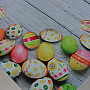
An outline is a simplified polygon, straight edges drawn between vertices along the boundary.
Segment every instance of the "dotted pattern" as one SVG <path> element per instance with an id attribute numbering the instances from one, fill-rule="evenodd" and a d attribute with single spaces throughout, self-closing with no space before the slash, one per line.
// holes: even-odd
<path id="1" fill-rule="evenodd" d="M 0 6 L 0 18 L 3 18 L 6 14 L 6 12 L 4 8 Z"/>

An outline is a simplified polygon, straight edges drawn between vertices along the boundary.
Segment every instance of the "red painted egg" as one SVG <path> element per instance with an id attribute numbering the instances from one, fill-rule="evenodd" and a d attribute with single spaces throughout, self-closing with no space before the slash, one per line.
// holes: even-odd
<path id="1" fill-rule="evenodd" d="M 28 55 L 28 49 L 22 44 L 18 44 L 20 45 L 16 45 L 11 52 L 11 60 L 16 63 L 21 63 L 25 61 L 27 59 Z"/>

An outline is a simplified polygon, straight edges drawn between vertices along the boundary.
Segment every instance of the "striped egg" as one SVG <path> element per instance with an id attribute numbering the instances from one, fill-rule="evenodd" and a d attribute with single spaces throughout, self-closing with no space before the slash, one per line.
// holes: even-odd
<path id="1" fill-rule="evenodd" d="M 70 61 L 70 65 L 73 70 L 82 70 L 86 68 L 90 65 L 90 53 L 88 51 L 84 50 L 79 50 L 71 56 Z"/>
<path id="2" fill-rule="evenodd" d="M 23 63 L 22 68 L 23 73 L 28 77 L 33 78 L 41 78 L 47 75 L 47 68 L 41 61 L 32 59 L 30 60 L 28 60 Z"/>
<path id="3" fill-rule="evenodd" d="M 10 25 L 8 29 L 6 30 L 6 34 L 8 38 L 12 39 L 16 39 L 16 38 L 20 37 L 20 36 L 22 33 L 23 32 L 22 27 L 20 24 L 12 24 L 14 25 Z"/>
<path id="4" fill-rule="evenodd" d="M 40 45 L 40 41 L 39 37 L 36 33 L 32 32 L 29 32 L 25 33 L 25 34 L 23 38 L 24 45 L 28 48 L 33 49 L 39 46 Z"/>
<path id="5" fill-rule="evenodd" d="M 13 41 L 9 41 L 8 39 L 4 39 L 6 40 L 0 41 L 0 56 L 6 55 L 7 54 L 14 48 L 15 44 L 15 42 Z"/>
<path id="6" fill-rule="evenodd" d="M 20 76 L 21 70 L 21 66 L 20 68 L 19 64 L 14 63 L 10 61 L 2 61 L 4 62 L 0 62 L 1 67 L 4 68 L 4 69 L 8 75 L 12 78 L 14 78 L 18 76 L 19 74 Z"/>
<path id="7" fill-rule="evenodd" d="M 37 81 L 33 82 L 29 90 L 52 90 L 53 88 L 53 83 L 51 79 L 47 77 L 44 77 L 44 78 L 36 80 Z"/>
<path id="8" fill-rule="evenodd" d="M 0 6 L 0 19 L 4 17 L 6 14 L 6 12 L 4 8 Z"/>

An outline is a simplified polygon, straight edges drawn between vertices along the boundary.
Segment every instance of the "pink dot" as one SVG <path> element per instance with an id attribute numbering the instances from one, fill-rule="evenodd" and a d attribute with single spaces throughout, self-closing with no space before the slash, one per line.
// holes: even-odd
<path id="1" fill-rule="evenodd" d="M 7 51 L 9 48 L 10 47 L 7 47 L 3 50 Z"/>
<path id="2" fill-rule="evenodd" d="M 0 11 L 3 11 L 1 8 Z"/>
<path id="3" fill-rule="evenodd" d="M 63 72 L 66 72 L 68 70 L 64 69 L 63 68 Z"/>
<path id="4" fill-rule="evenodd" d="M 2 43 L 4 42 L 0 42 L 0 45 L 4 44 Z"/>
<path id="5" fill-rule="evenodd" d="M 64 74 L 61 72 L 60 71 L 59 76 L 62 76 Z"/>

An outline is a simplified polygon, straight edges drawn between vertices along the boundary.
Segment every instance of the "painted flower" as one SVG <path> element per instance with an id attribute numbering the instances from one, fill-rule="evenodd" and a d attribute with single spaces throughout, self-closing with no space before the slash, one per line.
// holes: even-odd
<path id="1" fill-rule="evenodd" d="M 38 71 L 38 67 L 33 67 L 33 69 L 36 73 Z"/>
<path id="2" fill-rule="evenodd" d="M 38 73 L 34 75 L 37 77 L 40 76 L 40 73 Z"/>
<path id="3" fill-rule="evenodd" d="M 32 76 L 33 74 L 31 72 L 26 75 Z"/>
<path id="4" fill-rule="evenodd" d="M 57 78 L 56 79 L 59 77 L 55 74 L 54 73 L 53 78 Z"/>
<path id="5" fill-rule="evenodd" d="M 50 62 L 49 67 L 50 70 L 53 71 L 57 69 L 57 63 L 55 62 Z"/>
<path id="6" fill-rule="evenodd" d="M 59 76 L 62 76 L 64 74 L 61 72 L 59 72 Z"/>
<path id="7" fill-rule="evenodd" d="M 40 65 L 40 70 L 43 70 L 44 69 L 43 66 Z"/>
<path id="8" fill-rule="evenodd" d="M 64 68 L 63 71 L 64 72 L 66 73 L 67 70 Z"/>
<path id="9" fill-rule="evenodd" d="M 63 63 L 64 62 L 59 59 L 55 58 L 54 59 L 58 62 L 59 62 Z"/>
<path id="10" fill-rule="evenodd" d="M 37 63 L 38 65 L 38 61 L 37 61 L 32 62 L 36 65 Z"/>

